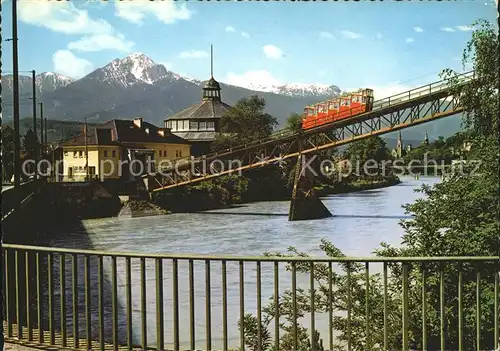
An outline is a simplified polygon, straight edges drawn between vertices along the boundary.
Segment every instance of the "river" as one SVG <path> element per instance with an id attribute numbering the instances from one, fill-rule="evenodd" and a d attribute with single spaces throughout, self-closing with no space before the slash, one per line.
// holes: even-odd
<path id="1" fill-rule="evenodd" d="M 433 184 L 439 182 L 439 178 L 423 177 L 418 181 L 405 176 L 401 184 L 391 187 L 354 193 L 329 196 L 321 199 L 335 216 L 329 219 L 291 222 L 287 219 L 289 201 L 251 203 L 236 207 L 191 214 L 176 214 L 137 218 L 126 218 L 122 217 L 83 221 L 83 226 L 51 241 L 50 246 L 80 248 L 92 248 L 98 250 L 127 252 L 204 254 L 217 255 L 261 255 L 265 252 L 285 252 L 290 245 L 313 256 L 324 256 L 319 248 L 320 239 L 329 240 L 348 256 L 370 256 L 382 241 L 399 246 L 403 232 L 399 224 L 400 220 L 409 217 L 404 213 L 403 204 L 413 202 L 422 195 L 413 191 L 422 184 Z M 238 331 L 236 325 L 239 315 L 239 272 L 237 263 L 228 263 L 228 309 L 230 313 L 228 322 L 230 346 L 238 347 Z M 205 283 L 204 262 L 196 262 L 195 267 L 195 299 L 197 348 L 203 347 L 205 335 Z M 212 322 L 213 347 L 220 347 L 222 303 L 220 268 L 219 261 L 211 264 Z M 187 262 L 179 262 L 179 273 L 181 344 L 188 347 L 189 330 Z M 171 262 L 164 261 L 164 273 L 165 341 L 168 346 L 172 344 L 172 313 Z M 156 335 L 154 261 L 147 263 L 148 341 L 154 342 Z M 256 265 L 248 263 L 245 267 L 245 311 L 255 313 L 256 307 Z M 139 261 L 132 264 L 133 275 L 132 292 L 134 299 L 134 340 L 139 342 L 140 304 Z M 273 293 L 273 272 L 271 264 L 262 264 L 262 300 L 264 305 Z M 124 264 L 119 261 L 118 268 L 120 303 L 125 304 Z M 290 274 L 283 271 L 280 280 L 280 291 L 290 287 Z M 325 326 L 319 316 L 317 326 L 326 342 Z M 307 284 L 307 279 L 300 278 L 299 285 Z M 106 273 L 109 280 L 109 268 Z"/>

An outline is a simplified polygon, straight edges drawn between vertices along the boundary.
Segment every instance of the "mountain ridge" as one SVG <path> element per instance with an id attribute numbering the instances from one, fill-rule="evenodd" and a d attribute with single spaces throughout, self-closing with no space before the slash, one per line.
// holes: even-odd
<path id="1" fill-rule="evenodd" d="M 77 80 L 52 72 L 45 72 L 36 76 L 37 100 L 44 103 L 44 115 L 50 119 L 66 121 L 82 121 L 86 118 L 96 124 L 115 118 L 132 118 L 140 116 L 153 124 L 162 125 L 164 119 L 201 100 L 203 84 L 207 81 L 184 76 L 169 70 L 164 65 L 156 63 L 143 53 L 135 53 L 122 58 L 117 58 Z M 256 95 L 266 100 L 266 112 L 278 118 L 281 128 L 291 113 L 302 113 L 305 106 L 341 94 L 341 89 L 336 85 L 327 85 L 292 83 L 278 86 L 274 85 L 254 87 L 255 90 L 229 84 L 220 81 L 222 100 L 232 106 L 241 98 Z M 32 90 L 31 77 L 21 75 L 19 79 L 20 83 L 20 118 L 32 116 Z M 2 104 L 3 116 L 8 120 L 12 113 L 12 75 L 2 76 Z M 443 127 L 450 123 L 437 123 L 435 132 L 441 136 Z M 425 128 L 411 139 L 423 138 Z M 452 123 L 452 130 L 457 130 L 456 123 Z"/>

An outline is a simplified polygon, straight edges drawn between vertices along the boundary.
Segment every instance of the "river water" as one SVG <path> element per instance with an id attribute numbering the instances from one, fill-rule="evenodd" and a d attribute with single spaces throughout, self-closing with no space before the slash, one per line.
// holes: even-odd
<path id="1" fill-rule="evenodd" d="M 421 185 L 439 182 L 439 178 L 423 177 L 417 181 L 406 176 L 401 184 L 388 188 L 331 196 L 321 199 L 335 217 L 319 220 L 289 222 L 287 217 L 289 205 L 288 201 L 252 203 L 237 207 L 192 214 L 176 214 L 152 217 L 132 218 L 122 217 L 83 221 L 83 227 L 72 230 L 59 239 L 52 239 L 50 246 L 80 248 L 92 248 L 98 250 L 126 252 L 203 254 L 210 255 L 234 255 L 256 256 L 268 252 L 285 252 L 290 245 L 313 256 L 324 256 L 319 247 L 320 239 L 328 239 L 347 256 L 370 256 L 382 241 L 399 246 L 403 232 L 399 224 L 400 220 L 409 217 L 404 213 L 403 204 L 413 202 L 422 195 L 413 191 Z M 236 323 L 239 317 L 239 264 L 228 262 L 227 266 L 228 308 L 229 313 L 228 322 L 230 346 L 237 347 L 239 334 Z M 211 285 L 212 347 L 221 347 L 222 321 L 221 262 L 213 262 L 210 267 Z M 205 262 L 195 262 L 195 311 L 197 348 L 205 348 Z M 187 262 L 179 261 L 179 304 L 181 346 L 187 347 L 189 343 L 189 299 Z M 151 259 L 146 264 L 148 342 L 154 343 L 156 338 L 155 291 L 155 262 Z M 165 344 L 172 345 L 172 263 L 165 259 L 163 271 L 165 326 Z M 256 263 L 245 263 L 244 303 L 246 312 L 255 313 L 257 301 L 256 294 Z M 134 341 L 139 342 L 140 308 L 140 286 L 139 261 L 132 261 L 132 280 Z M 262 264 L 262 301 L 264 305 L 273 293 L 273 264 Z M 118 283 L 119 303 L 125 305 L 125 261 L 118 260 Z M 280 270 L 280 292 L 291 287 L 290 273 L 285 271 L 283 266 Z M 326 341 L 326 325 L 322 317 L 318 316 L 317 327 Z M 298 277 L 299 286 L 307 287 L 308 278 Z M 109 265 L 104 273 L 110 279 Z M 120 325 L 124 324 L 124 318 L 120 318 Z"/>

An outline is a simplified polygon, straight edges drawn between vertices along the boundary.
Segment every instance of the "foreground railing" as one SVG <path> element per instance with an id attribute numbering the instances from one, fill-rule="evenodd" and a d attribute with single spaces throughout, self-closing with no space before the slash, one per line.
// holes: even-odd
<path id="1" fill-rule="evenodd" d="M 165 254 L 132 254 L 14 245 L 4 245 L 4 332 L 8 341 L 13 341 L 78 349 L 165 349 L 316 350 L 390 350 L 394 349 L 453 350 L 491 350 L 499 347 L 499 257 L 421 257 L 321 258 L 196 256 Z"/>

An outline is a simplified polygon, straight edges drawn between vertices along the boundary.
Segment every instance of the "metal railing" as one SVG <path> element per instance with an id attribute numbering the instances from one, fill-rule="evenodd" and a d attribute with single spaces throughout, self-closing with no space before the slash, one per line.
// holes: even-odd
<path id="1" fill-rule="evenodd" d="M 427 96 L 431 96 L 438 93 L 448 90 L 453 87 L 458 87 L 466 84 L 475 78 L 475 71 L 470 71 L 458 75 L 449 79 L 445 79 L 412 89 L 407 91 L 374 101 L 372 110 L 363 113 L 359 113 L 359 106 L 343 112 L 350 112 L 348 118 L 361 115 L 368 115 L 377 111 L 399 105 L 409 101 Z M 206 158 L 210 158 L 225 154 L 239 151 L 253 146 L 257 146 L 274 140 L 288 138 L 298 134 L 298 132 L 289 128 L 283 128 L 272 133 L 270 137 L 261 139 L 253 142 L 239 145 L 226 149 L 221 149 L 199 157 L 190 157 L 192 156 L 183 157 L 172 160 L 174 163 L 185 164 Z M 336 123 L 340 121 L 345 122 L 345 118 L 341 120 L 331 122 L 326 116 L 325 119 L 310 129 Z M 173 170 L 175 166 L 164 167 L 163 171 Z"/>
<path id="2" fill-rule="evenodd" d="M 499 257 L 378 257 L 360 258 L 338 257 L 239 257 L 163 254 L 120 253 L 15 245 L 3 245 L 4 263 L 4 332 L 7 340 L 81 349 L 231 350 L 338 350 L 441 349 L 476 350 L 495 349 L 499 347 Z"/>

